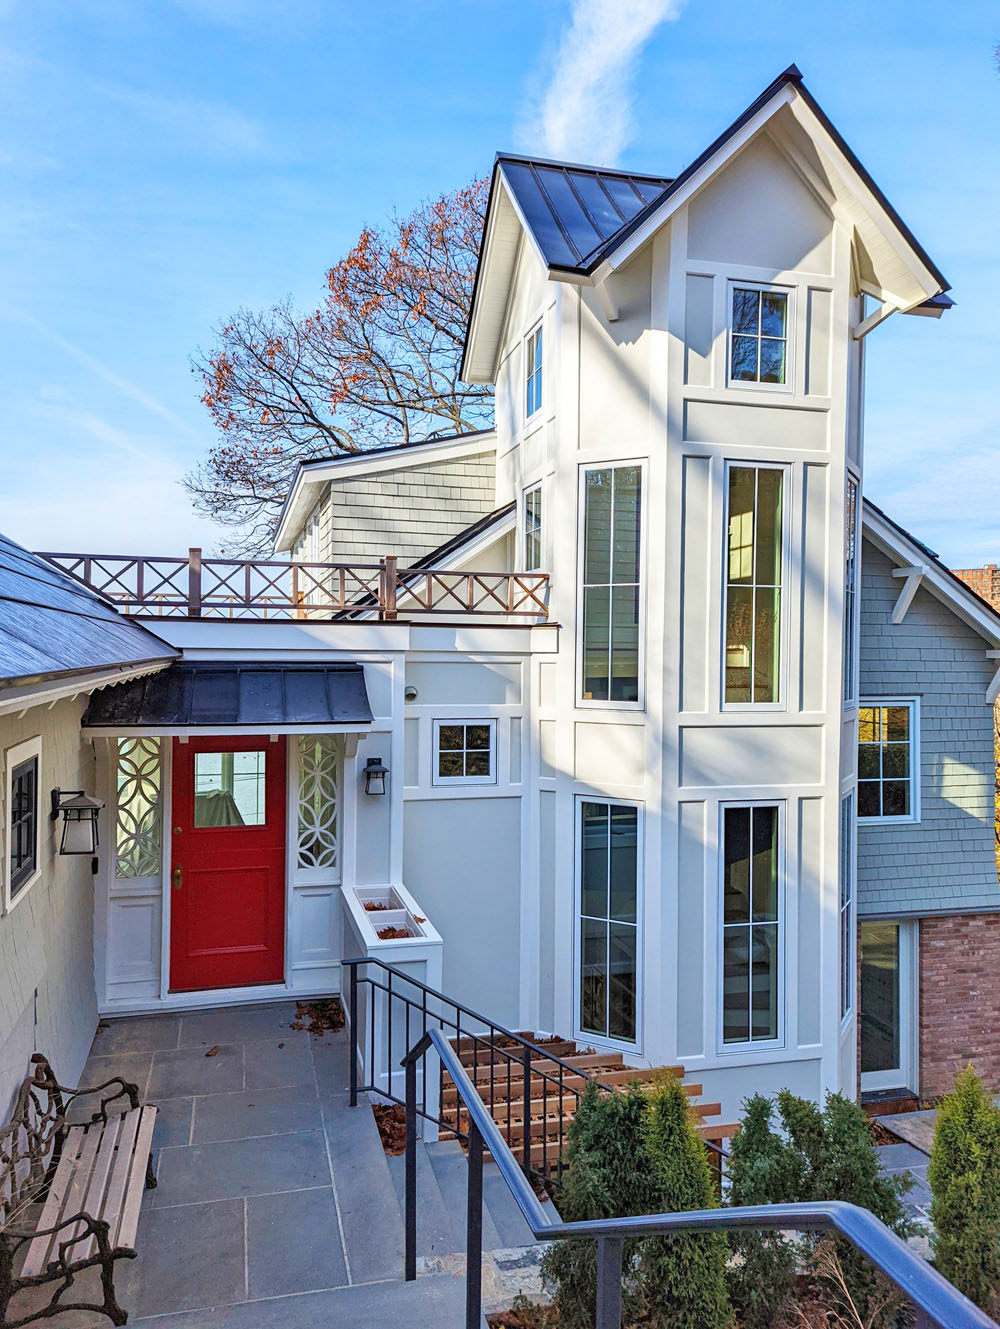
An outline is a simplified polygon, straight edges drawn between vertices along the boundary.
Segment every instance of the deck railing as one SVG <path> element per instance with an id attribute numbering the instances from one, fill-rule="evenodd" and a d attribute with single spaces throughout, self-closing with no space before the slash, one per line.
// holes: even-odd
<path id="1" fill-rule="evenodd" d="M 399 567 L 396 556 L 387 555 L 376 563 L 323 563 L 203 558 L 201 549 L 191 548 L 187 557 L 154 557 L 43 552 L 39 555 L 84 585 L 113 602 L 122 613 L 141 617 L 262 619 L 350 619 L 370 617 L 388 621 L 418 615 L 473 615 L 547 619 L 548 576 L 537 572 L 471 572 L 419 567 Z"/>

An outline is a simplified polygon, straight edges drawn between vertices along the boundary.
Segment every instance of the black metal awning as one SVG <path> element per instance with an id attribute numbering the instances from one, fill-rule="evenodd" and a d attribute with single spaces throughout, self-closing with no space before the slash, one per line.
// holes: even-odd
<path id="1" fill-rule="evenodd" d="M 365 684 L 363 667 L 357 663 L 325 664 L 228 663 L 203 661 L 177 663 L 158 673 L 109 687 L 92 695 L 81 724 L 86 728 L 126 729 L 133 728 L 154 729 L 244 727 L 257 729 L 294 727 L 299 728 L 371 724 L 373 718 Z"/>

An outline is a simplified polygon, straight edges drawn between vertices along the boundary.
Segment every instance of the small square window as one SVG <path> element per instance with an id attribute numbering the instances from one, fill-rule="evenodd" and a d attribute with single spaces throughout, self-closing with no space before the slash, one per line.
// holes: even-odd
<path id="1" fill-rule="evenodd" d="M 526 340 L 526 418 L 530 418 L 542 407 L 542 400 L 543 334 L 541 324 L 529 334 Z"/>
<path id="2" fill-rule="evenodd" d="M 495 742 L 495 720 L 483 721 L 436 721 L 433 784 L 459 783 L 496 783 Z"/>
<path id="3" fill-rule="evenodd" d="M 734 286 L 732 292 L 730 379 L 736 383 L 758 383 L 777 386 L 787 383 L 788 333 L 788 306 L 789 296 L 787 292 L 750 287 Z"/>

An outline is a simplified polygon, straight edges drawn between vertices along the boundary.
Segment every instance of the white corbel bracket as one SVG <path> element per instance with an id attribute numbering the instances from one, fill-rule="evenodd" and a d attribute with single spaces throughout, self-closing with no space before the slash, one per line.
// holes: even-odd
<path id="1" fill-rule="evenodd" d="M 899 579 L 905 579 L 891 615 L 891 624 L 898 625 L 902 623 L 910 606 L 923 579 L 929 572 L 927 565 L 913 565 L 892 570 L 892 577 Z"/>
<path id="2" fill-rule="evenodd" d="M 898 305 L 886 300 L 852 329 L 853 340 L 860 341 L 882 322 L 898 310 Z"/>
<path id="3" fill-rule="evenodd" d="M 616 322 L 619 317 L 619 308 L 617 303 L 614 299 L 610 289 L 610 278 L 606 277 L 596 284 L 596 292 L 603 313 L 608 322 Z"/>
<path id="4" fill-rule="evenodd" d="M 1000 663 L 998 663 L 991 682 L 987 689 L 986 696 L 986 700 L 989 705 L 995 704 L 1000 694 Z M 1000 661 L 1000 650 L 990 650 L 986 652 L 987 658 L 994 661 Z"/>

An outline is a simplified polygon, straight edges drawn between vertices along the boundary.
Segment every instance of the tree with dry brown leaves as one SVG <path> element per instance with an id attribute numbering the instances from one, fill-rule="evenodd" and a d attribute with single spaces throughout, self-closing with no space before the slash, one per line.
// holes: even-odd
<path id="1" fill-rule="evenodd" d="M 202 398 L 220 434 L 203 463 L 184 480 L 197 508 L 233 531 L 227 551 L 256 553 L 269 549 L 295 463 L 390 444 L 405 444 L 438 434 L 486 428 L 492 423 L 493 388 L 461 383 L 458 376 L 486 206 L 488 181 L 479 179 L 464 189 L 448 193 L 379 229 L 366 226 L 351 252 L 327 272 L 324 301 L 312 314 L 299 314 L 288 300 L 263 311 L 242 309 L 218 328 L 215 347 L 194 357 L 193 368 L 203 382 Z"/>

